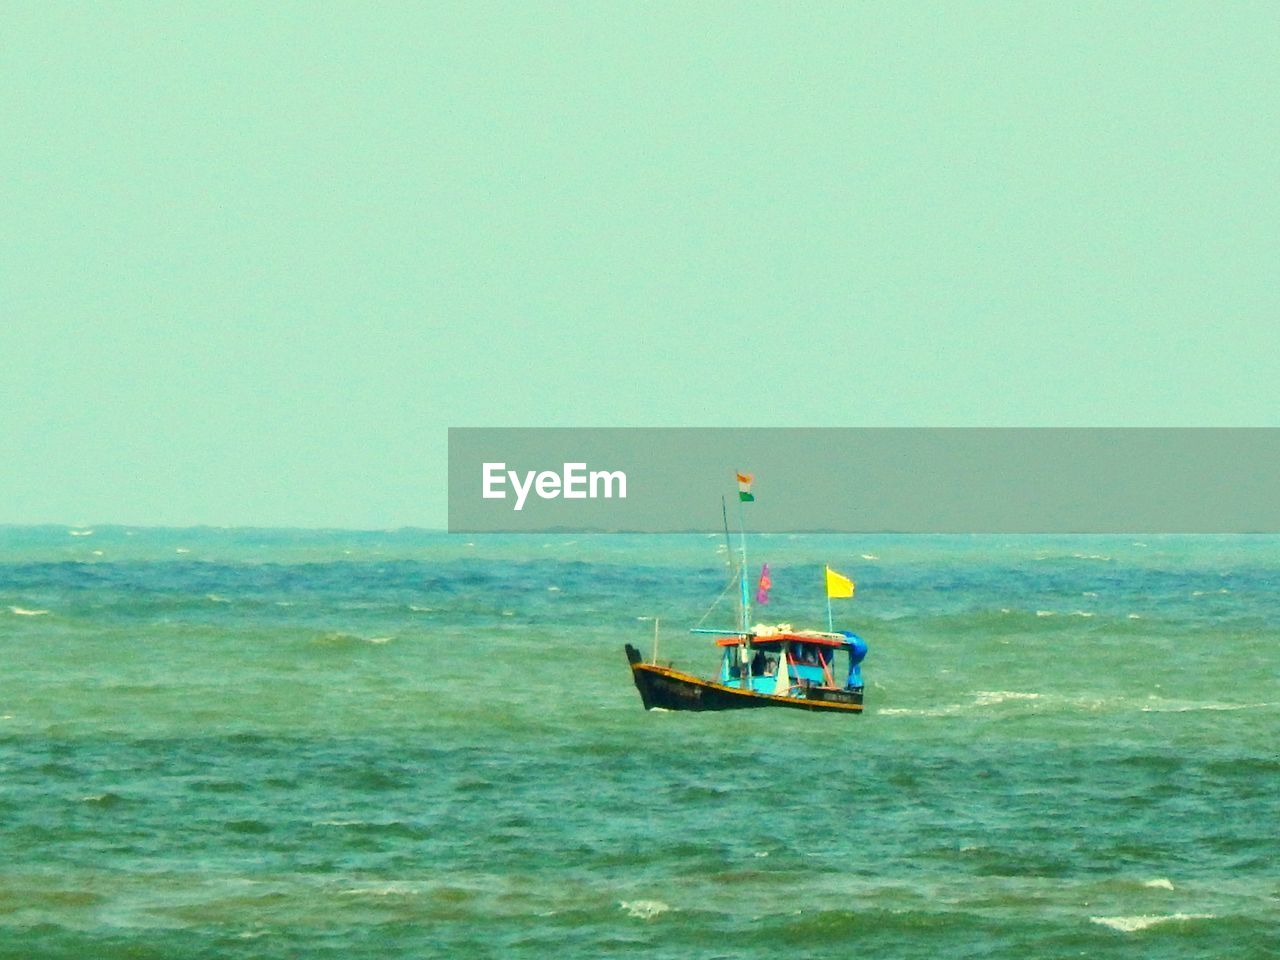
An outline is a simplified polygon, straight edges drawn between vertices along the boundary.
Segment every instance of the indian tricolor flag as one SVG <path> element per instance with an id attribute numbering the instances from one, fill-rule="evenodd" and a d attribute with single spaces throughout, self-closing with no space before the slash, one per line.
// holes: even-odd
<path id="1" fill-rule="evenodd" d="M 749 474 L 737 473 L 736 476 L 739 487 L 739 497 L 741 502 L 749 502 L 754 501 L 754 497 L 750 490 L 751 484 L 753 480 L 753 476 Z"/>

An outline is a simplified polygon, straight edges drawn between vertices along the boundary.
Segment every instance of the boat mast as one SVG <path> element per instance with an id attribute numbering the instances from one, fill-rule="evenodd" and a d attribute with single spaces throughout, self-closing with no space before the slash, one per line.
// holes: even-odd
<path id="1" fill-rule="evenodd" d="M 829 566 L 824 566 L 824 576 L 823 578 L 824 592 L 826 596 L 826 607 L 828 631 L 829 633 L 833 632 L 833 618 L 830 591 L 827 586 L 827 581 Z"/>
<path id="2" fill-rule="evenodd" d="M 751 668 L 751 636 L 749 627 L 750 619 L 750 606 L 747 576 L 747 559 L 745 541 L 745 528 L 743 502 L 740 497 L 738 505 L 740 536 L 740 629 L 742 636 L 743 661 L 740 667 L 740 675 L 744 678 L 742 688 L 749 691 L 754 689 Z"/>
<path id="3" fill-rule="evenodd" d="M 747 580 L 747 567 L 742 503 L 740 499 L 738 507 L 740 526 L 740 556 L 738 573 L 740 589 L 739 596 L 738 629 L 743 643 L 738 654 L 740 659 L 738 664 L 741 689 L 748 690 L 752 688 L 751 677 L 751 647 L 748 626 L 750 614 Z M 722 514 L 728 555 L 732 564 L 733 550 L 727 515 L 726 499 L 722 495 Z"/>
<path id="4" fill-rule="evenodd" d="M 740 499 L 738 506 L 740 533 L 740 583 L 741 595 L 740 618 L 740 628 L 745 635 L 748 631 L 750 616 L 750 606 L 747 573 L 747 558 L 745 540 L 745 531 L 744 510 Z"/>

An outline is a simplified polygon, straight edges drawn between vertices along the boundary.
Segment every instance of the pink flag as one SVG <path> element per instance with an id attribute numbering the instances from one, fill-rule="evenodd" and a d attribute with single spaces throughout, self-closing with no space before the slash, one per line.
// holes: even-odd
<path id="1" fill-rule="evenodd" d="M 768 563 L 763 565 L 758 584 L 756 596 L 756 602 L 761 605 L 766 605 L 768 602 L 768 592 L 772 585 L 770 577 Z"/>

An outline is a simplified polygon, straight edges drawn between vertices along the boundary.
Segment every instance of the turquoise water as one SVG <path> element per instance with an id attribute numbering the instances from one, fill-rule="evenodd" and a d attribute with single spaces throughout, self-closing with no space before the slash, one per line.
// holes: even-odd
<path id="1" fill-rule="evenodd" d="M 441 534 L 0 527 L 0 957 L 849 957 L 1274 957 L 1280 948 L 1280 538 L 758 537 L 750 547 L 774 574 L 769 620 L 821 625 L 823 562 L 857 579 L 857 599 L 837 603 L 837 623 L 867 638 L 867 713 L 861 717 L 774 711 L 698 715 L 642 712 L 621 648 L 629 640 L 648 652 L 658 615 L 661 659 L 706 674 L 716 665 L 709 640 L 687 634 L 725 584 L 718 537 L 452 537 Z M 705 623 L 729 623 L 727 606 Z"/>

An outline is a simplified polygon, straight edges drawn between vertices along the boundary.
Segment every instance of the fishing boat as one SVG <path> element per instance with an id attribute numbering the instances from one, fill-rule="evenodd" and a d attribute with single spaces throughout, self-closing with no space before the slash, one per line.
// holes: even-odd
<path id="1" fill-rule="evenodd" d="M 702 711 L 778 707 L 817 711 L 862 713 L 864 686 L 860 668 L 868 650 L 866 642 L 853 632 L 833 630 L 831 599 L 853 597 L 854 582 L 826 566 L 827 630 L 796 630 L 789 624 L 750 624 L 751 608 L 747 574 L 746 544 L 740 504 L 755 500 L 750 493 L 751 475 L 738 473 L 740 534 L 738 557 L 729 586 L 738 585 L 738 626 L 727 629 L 694 628 L 691 633 L 712 635 L 721 651 L 719 672 L 714 679 L 700 677 L 657 662 L 658 621 L 655 621 L 653 657 L 646 663 L 638 649 L 628 642 L 624 649 L 645 709 Z M 771 584 L 767 563 L 762 567 L 756 602 L 765 605 Z M 724 513 L 728 556 L 733 557 L 726 507 Z"/>

